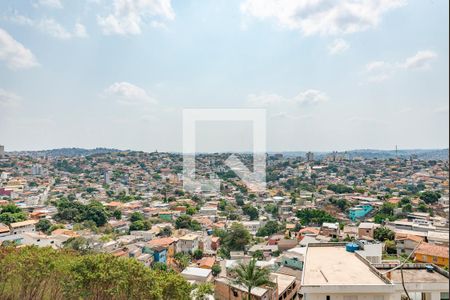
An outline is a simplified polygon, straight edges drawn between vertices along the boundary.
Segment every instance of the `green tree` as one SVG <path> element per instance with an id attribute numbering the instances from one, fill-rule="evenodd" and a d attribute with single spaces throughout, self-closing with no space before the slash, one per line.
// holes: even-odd
<path id="1" fill-rule="evenodd" d="M 197 285 L 196 289 L 194 291 L 194 299 L 197 300 L 204 300 L 208 299 L 207 296 L 215 294 L 214 293 L 214 286 L 213 284 L 209 282 L 204 282 L 206 283 L 201 283 Z"/>
<path id="2" fill-rule="evenodd" d="M 195 214 L 197 211 L 197 209 L 195 207 L 191 206 L 186 209 L 186 214 L 191 215 L 191 216 Z"/>
<path id="3" fill-rule="evenodd" d="M 119 210 L 114 210 L 113 213 L 113 217 L 117 220 L 121 220 L 122 216 L 122 212 Z"/>
<path id="4" fill-rule="evenodd" d="M 244 205 L 242 209 L 243 209 L 244 214 L 248 215 L 250 218 L 250 220 L 254 220 L 258 219 L 259 215 L 258 209 L 252 205 L 251 204 L 248 204 Z"/>
<path id="5" fill-rule="evenodd" d="M 237 223 L 233 223 L 230 229 L 225 237 L 223 241 L 223 243 L 229 250 L 234 251 L 242 251 L 244 250 L 246 245 L 248 245 L 251 239 L 251 236 L 247 229 L 240 223 L 235 222 Z"/>
<path id="6" fill-rule="evenodd" d="M 441 198 L 441 194 L 439 192 L 429 191 L 425 191 L 420 194 L 420 199 L 424 201 L 425 203 L 430 204 L 436 203 Z"/>
<path id="7" fill-rule="evenodd" d="M 186 215 L 180 215 L 175 221 L 175 225 L 176 229 L 186 228 L 190 228 L 190 226 L 192 219 L 190 216 Z"/>
<path id="8" fill-rule="evenodd" d="M 297 212 L 297 216 L 300 220 L 301 224 L 305 226 L 310 224 L 319 225 L 323 224 L 325 222 L 330 222 L 332 223 L 337 222 L 337 219 L 326 212 L 322 210 L 316 209 L 303 209 L 298 211 Z"/>
<path id="9" fill-rule="evenodd" d="M 213 276 L 216 276 L 220 274 L 222 270 L 221 266 L 218 264 L 214 264 L 211 269 L 212 271 Z"/>
<path id="10" fill-rule="evenodd" d="M 253 253 L 252 258 L 253 258 L 257 260 L 262 260 L 264 259 L 264 255 L 262 251 L 263 250 L 257 250 Z"/>
<path id="11" fill-rule="evenodd" d="M 259 228 L 259 229 L 256 234 L 258 236 L 268 236 L 277 233 L 280 229 L 280 227 L 277 221 L 268 221 L 263 227 Z"/>
<path id="12" fill-rule="evenodd" d="M 46 219 L 40 219 L 36 225 L 36 230 L 42 232 L 47 233 L 50 228 L 52 225 L 50 221 Z"/>
<path id="13" fill-rule="evenodd" d="M 129 222 L 144 221 L 145 219 L 144 215 L 140 212 L 133 212 L 130 216 L 129 220 L 131 221 Z"/>
<path id="14" fill-rule="evenodd" d="M 265 268 L 261 268 L 256 266 L 256 261 L 257 260 L 253 259 L 247 264 L 240 263 L 234 270 L 237 276 L 234 281 L 235 284 L 241 285 L 247 287 L 247 299 L 251 300 L 251 292 L 252 288 L 256 287 L 265 286 L 272 286 L 273 284 L 269 278 L 270 270 Z"/>
<path id="15" fill-rule="evenodd" d="M 193 258 L 197 260 L 201 259 L 203 256 L 203 251 L 200 249 L 196 249 L 193 253 Z"/>
<path id="16" fill-rule="evenodd" d="M 412 212 L 413 209 L 411 204 L 407 203 L 409 204 L 404 205 L 402 208 L 402 212 Z"/>
<path id="17" fill-rule="evenodd" d="M 20 208 L 13 204 L 9 204 L 5 206 L 0 210 L 0 223 L 4 223 L 4 224 L 8 225 L 12 223 L 24 221 L 27 219 L 26 215 Z"/>
<path id="18" fill-rule="evenodd" d="M 374 233 L 374 237 L 376 240 L 384 242 L 384 241 L 389 240 L 394 240 L 395 236 L 395 234 L 393 231 L 386 227 L 379 227 L 375 229 Z"/>

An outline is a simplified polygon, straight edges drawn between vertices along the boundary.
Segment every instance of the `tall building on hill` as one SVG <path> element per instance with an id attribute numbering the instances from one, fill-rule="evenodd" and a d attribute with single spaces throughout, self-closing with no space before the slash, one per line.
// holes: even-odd
<path id="1" fill-rule="evenodd" d="M 306 153 L 306 158 L 308 162 L 310 162 L 314 161 L 314 153 L 310 152 Z"/>
<path id="2" fill-rule="evenodd" d="M 4 156 L 4 146 L 2 145 L 0 145 L 0 158 L 3 158 Z"/>

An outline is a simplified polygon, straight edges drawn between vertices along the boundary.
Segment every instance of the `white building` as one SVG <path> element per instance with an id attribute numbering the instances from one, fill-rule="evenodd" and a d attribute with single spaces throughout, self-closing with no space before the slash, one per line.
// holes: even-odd
<path id="1" fill-rule="evenodd" d="M 243 221 L 242 224 L 251 234 L 255 235 L 259 229 L 260 229 L 262 225 L 260 221 Z"/>
<path id="2" fill-rule="evenodd" d="M 307 248 L 302 276 L 300 292 L 305 300 L 400 300 L 400 293 L 397 293 L 395 285 L 393 284 L 367 261 L 358 254 L 346 251 L 345 246 L 336 244 L 310 244 Z"/>
<path id="3" fill-rule="evenodd" d="M 36 230 L 35 226 L 38 221 L 36 220 L 29 220 L 25 221 L 12 223 L 10 224 L 11 230 L 11 234 L 13 235 L 26 233 L 31 232 L 35 232 Z"/>
<path id="4" fill-rule="evenodd" d="M 188 253 L 188 252 L 192 253 L 198 249 L 199 247 L 199 236 L 195 234 L 188 234 L 178 239 L 177 247 L 177 252 L 181 252 Z"/>
<path id="5" fill-rule="evenodd" d="M 210 269 L 206 269 L 195 267 L 187 267 L 186 269 L 181 272 L 181 274 L 187 281 L 196 282 L 208 282 L 212 280 L 212 272 Z"/>
<path id="6" fill-rule="evenodd" d="M 34 164 L 32 167 L 31 172 L 33 176 L 40 176 L 44 174 L 44 170 L 42 166 L 43 165 L 38 164 Z"/>

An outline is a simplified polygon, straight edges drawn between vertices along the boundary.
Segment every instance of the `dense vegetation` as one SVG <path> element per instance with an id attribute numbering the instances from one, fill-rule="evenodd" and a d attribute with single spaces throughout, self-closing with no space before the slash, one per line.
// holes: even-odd
<path id="1" fill-rule="evenodd" d="M 26 214 L 18 207 L 13 204 L 9 204 L 5 206 L 0 210 L 0 223 L 2 223 L 8 225 L 15 222 L 18 222 L 26 220 Z"/>
<path id="2" fill-rule="evenodd" d="M 93 254 L 81 255 L 71 251 L 59 251 L 48 248 L 27 247 L 18 249 L 10 247 L 0 249 L 0 299 L 87 299 L 109 300 L 114 299 L 190 299 L 191 285 L 179 275 L 171 271 L 165 271 L 153 270 L 132 259 L 118 258 L 108 254 Z"/>
<path id="3" fill-rule="evenodd" d="M 341 184 L 331 184 L 329 185 L 328 185 L 327 189 L 332 191 L 338 194 L 351 193 L 355 192 L 353 191 L 355 190 L 351 187 Z"/>
<path id="4" fill-rule="evenodd" d="M 71 201 L 65 198 L 58 200 L 55 204 L 59 212 L 55 216 L 55 220 L 65 221 L 77 223 L 81 223 L 87 221 L 91 221 L 95 222 L 96 226 L 102 226 L 106 224 L 108 220 L 109 215 L 105 208 L 101 203 L 96 201 L 91 201 L 87 206 L 81 203 L 76 201 Z"/>
<path id="5" fill-rule="evenodd" d="M 302 209 L 297 212 L 297 217 L 299 218 L 302 225 L 320 225 L 324 223 L 325 222 L 330 222 L 332 223 L 337 222 L 337 219 L 325 211 L 317 209 Z"/>

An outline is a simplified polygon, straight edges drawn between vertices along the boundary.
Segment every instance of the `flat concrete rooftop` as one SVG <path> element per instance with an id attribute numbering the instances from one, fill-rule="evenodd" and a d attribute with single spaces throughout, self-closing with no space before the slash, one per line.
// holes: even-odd
<path id="1" fill-rule="evenodd" d="M 369 266 L 362 261 L 353 253 L 347 252 L 344 246 L 332 246 L 316 247 L 309 247 L 306 254 L 302 285 L 362 285 L 386 285 L 386 283 L 371 270 Z"/>
<path id="2" fill-rule="evenodd" d="M 433 272 L 429 272 L 425 269 L 404 269 L 403 271 L 404 279 L 406 283 L 448 283 L 449 279 L 443 275 L 435 271 Z M 398 269 L 391 272 L 391 280 L 395 283 L 401 283 L 401 271 Z"/>

